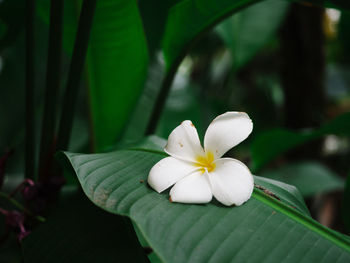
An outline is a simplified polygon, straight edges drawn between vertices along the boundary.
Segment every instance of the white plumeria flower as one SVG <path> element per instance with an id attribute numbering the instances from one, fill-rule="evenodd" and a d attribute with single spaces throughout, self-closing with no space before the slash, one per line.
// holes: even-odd
<path id="1" fill-rule="evenodd" d="M 251 132 L 253 127 L 252 121 L 246 113 L 238 112 L 227 112 L 213 119 L 206 132 L 204 139 L 204 149 L 202 148 L 197 131 L 192 122 L 188 120 L 184 121 L 177 127 L 170 134 L 164 151 L 170 155 L 154 165 L 149 174 L 148 181 L 149 185 L 159 193 L 174 185 L 170 192 L 170 199 L 173 202 L 190 203 L 207 203 L 211 201 L 213 195 L 218 201 L 227 206 L 235 205 L 238 206 L 247 201 L 251 196 L 254 186 L 254 182 L 252 174 L 245 164 L 235 159 L 229 158 L 221 158 L 226 152 L 247 138 Z"/>

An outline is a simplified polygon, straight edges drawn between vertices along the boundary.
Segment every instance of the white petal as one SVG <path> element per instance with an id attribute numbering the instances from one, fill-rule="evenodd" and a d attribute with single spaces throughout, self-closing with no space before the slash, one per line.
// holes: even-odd
<path id="1" fill-rule="evenodd" d="M 212 198 L 212 194 L 208 179 L 207 174 L 200 172 L 195 172 L 192 174 L 187 176 L 178 182 L 174 185 L 170 192 L 170 197 L 172 202 L 189 203 L 206 203 L 210 202 Z"/>
<path id="2" fill-rule="evenodd" d="M 206 132 L 204 140 L 204 148 L 206 152 L 211 151 L 214 155 L 215 159 L 219 158 L 230 149 L 238 144 L 247 138 L 251 132 L 253 128 L 253 124 L 251 120 L 247 114 L 242 112 L 227 112 L 221 115 L 220 115 L 213 120 L 209 126 Z"/>
<path id="3" fill-rule="evenodd" d="M 208 176 L 211 186 L 212 192 L 215 198 L 220 202 L 225 205 L 229 206 L 234 205 L 238 206 L 242 204 L 247 201 L 250 197 L 252 193 L 254 186 L 254 180 L 252 175 L 246 165 L 239 161 L 235 159 L 227 158 L 218 159 L 215 163 L 216 167 L 214 171 L 209 173 Z"/>
<path id="4" fill-rule="evenodd" d="M 190 163 L 170 157 L 166 157 L 155 164 L 152 168 L 149 173 L 148 180 L 148 184 L 159 193 L 163 191 L 174 184 L 185 176 L 190 174 L 199 168 Z"/>
<path id="5" fill-rule="evenodd" d="M 170 155 L 179 159 L 195 162 L 197 156 L 204 156 L 204 151 L 200 143 L 197 131 L 191 121 L 187 120 L 182 122 L 179 126 L 174 129 L 169 136 L 167 144 L 164 150 Z"/>

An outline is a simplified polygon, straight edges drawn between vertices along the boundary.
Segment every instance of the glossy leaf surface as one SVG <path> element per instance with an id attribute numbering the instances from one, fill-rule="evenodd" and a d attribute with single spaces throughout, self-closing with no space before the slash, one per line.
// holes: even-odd
<path id="1" fill-rule="evenodd" d="M 152 166 L 165 156 L 157 151 L 140 150 L 126 150 L 109 153 L 88 155 L 65 153 L 66 159 L 77 175 L 85 193 L 95 204 L 112 213 L 128 216 L 132 219 L 142 235 L 158 256 L 165 262 L 222 262 L 233 261 L 258 262 L 308 262 L 312 261 L 325 262 L 331 260 L 337 262 L 345 262 L 350 259 L 350 243 L 339 234 L 326 228 L 287 204 L 281 196 L 281 201 L 270 195 L 256 189 L 251 199 L 241 207 L 225 207 L 214 201 L 205 205 L 187 205 L 169 202 L 167 193 L 159 194 L 146 185 L 148 173 Z M 265 185 L 268 190 L 278 195 L 277 190 Z"/>

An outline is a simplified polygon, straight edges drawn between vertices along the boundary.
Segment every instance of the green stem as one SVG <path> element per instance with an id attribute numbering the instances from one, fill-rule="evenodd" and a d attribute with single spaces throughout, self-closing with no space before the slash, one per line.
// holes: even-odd
<path id="1" fill-rule="evenodd" d="M 55 115 L 58 91 L 60 86 L 61 68 L 62 38 L 63 24 L 62 26 L 63 18 L 63 8 L 64 0 L 51 0 L 50 13 L 49 45 L 48 51 L 47 70 L 46 80 L 45 103 L 41 138 L 39 166 L 39 179 L 42 180 L 48 175 L 52 165 L 54 149 L 54 138 L 56 118 L 56 113 Z"/>
<path id="2" fill-rule="evenodd" d="M 96 4 L 96 0 L 84 0 L 80 15 L 78 28 L 71 62 L 66 89 L 63 102 L 64 103 L 61 116 L 58 135 L 57 150 L 66 150 L 68 146 L 73 123 L 73 114 L 75 107 L 80 84 L 81 76 L 83 71 L 89 40 Z"/>
<path id="3" fill-rule="evenodd" d="M 177 70 L 180 65 L 182 61 L 191 49 L 200 39 L 216 25 L 220 22 L 234 13 L 239 11 L 244 8 L 262 0 L 252 0 L 248 2 L 244 0 L 240 0 L 226 13 L 221 15 L 221 16 L 205 27 L 199 32 L 190 40 L 185 44 L 175 60 L 171 64 L 169 68 L 166 73 L 166 76 L 162 84 L 161 89 L 156 99 L 156 103 L 152 110 L 151 119 L 150 119 L 146 130 L 145 135 L 152 135 L 155 131 L 165 105 L 166 99 L 168 95 L 174 78 L 176 74 Z"/>
<path id="4" fill-rule="evenodd" d="M 9 202 L 18 209 L 23 212 L 27 214 L 28 215 L 35 217 L 38 221 L 43 222 L 45 222 L 45 218 L 44 218 L 41 216 L 35 216 L 32 212 L 27 209 L 21 204 L 16 200 L 10 197 L 5 193 L 4 192 L 0 192 L 0 197 L 8 201 Z"/>
<path id="5" fill-rule="evenodd" d="M 26 3 L 26 113 L 25 111 L 26 118 L 25 153 L 25 177 L 29 179 L 34 179 L 34 132 L 33 128 L 34 120 L 34 91 L 35 83 L 34 60 L 34 24 L 35 4 L 35 0 L 27 0 Z"/>

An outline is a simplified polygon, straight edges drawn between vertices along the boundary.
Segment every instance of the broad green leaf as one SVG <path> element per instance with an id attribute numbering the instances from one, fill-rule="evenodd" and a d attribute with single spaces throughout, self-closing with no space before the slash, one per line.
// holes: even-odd
<path id="1" fill-rule="evenodd" d="M 299 190 L 304 197 L 309 197 L 320 193 L 324 193 L 343 189 L 344 185 L 343 179 L 321 164 L 316 162 L 302 162 L 304 163 L 299 163 L 287 165 L 275 170 L 270 170 L 262 173 L 261 176 L 267 177 L 272 179 L 281 181 L 294 186 Z"/>
<path id="2" fill-rule="evenodd" d="M 257 171 L 269 162 L 280 155 L 292 149 L 305 143 L 325 135 L 331 134 L 349 136 L 350 132 L 350 112 L 348 112 L 339 116 L 327 124 L 316 130 L 301 132 L 296 132 L 285 129 L 273 129 L 262 133 L 255 137 L 252 143 L 251 150 L 252 150 L 253 170 Z"/>
<path id="3" fill-rule="evenodd" d="M 206 31 L 231 14 L 241 9 L 259 1 L 257 0 L 203 0 L 201 1 L 195 0 L 180 1 L 170 8 L 169 14 L 163 37 L 163 49 L 168 69 L 174 65 L 178 65 L 186 53 L 187 49 Z M 350 3 L 346 0 L 312 0 L 306 1 L 302 0 L 303 3 L 310 3 L 330 7 L 336 7 L 350 9 Z M 296 2 L 291 0 L 290 2 Z"/>
<path id="4" fill-rule="evenodd" d="M 102 0 L 97 3 L 90 40 L 90 47 L 87 56 L 87 82 L 89 90 L 90 107 L 94 145 L 96 151 L 102 151 L 114 144 L 120 137 L 138 99 L 143 87 L 147 72 L 148 62 L 148 50 L 142 23 L 136 0 Z M 65 6 L 64 43 L 66 52 L 71 53 L 75 37 L 76 23 L 79 12 L 79 1 L 66 1 Z M 39 3 L 39 13 L 44 21 L 48 21 L 48 10 L 49 6 L 47 2 L 41 0 Z"/>
<path id="5" fill-rule="evenodd" d="M 153 0 L 139 0 L 138 3 L 146 36 L 150 57 L 153 57 L 154 53 L 159 50 L 165 26 L 165 24 L 170 6 L 175 3 L 175 1 Z"/>
<path id="6" fill-rule="evenodd" d="M 164 33 L 163 40 L 163 50 L 166 63 L 168 70 L 171 67 L 177 67 L 186 54 L 187 50 L 199 35 L 229 15 L 257 1 L 258 0 L 220 0 L 222 1 L 208 0 L 199 1 L 193 0 L 188 1 L 180 1 L 170 8 L 169 14 Z"/>
<path id="7" fill-rule="evenodd" d="M 136 103 L 143 86 L 147 70 L 148 62 L 148 53 L 146 41 L 140 16 L 136 0 L 105 0 L 98 1 L 91 36 L 91 42 L 90 49 L 88 53 L 88 78 L 90 93 L 90 103 L 96 150 L 100 151 L 114 143 L 121 135 L 123 129 Z"/>
<path id="8" fill-rule="evenodd" d="M 164 139 L 154 135 L 151 135 L 135 142 L 122 142 L 118 144 L 116 148 L 119 150 L 122 149 L 129 149 L 136 150 L 140 149 L 149 151 L 153 151 L 162 152 L 166 145 L 167 141 L 167 140 Z M 165 153 L 162 154 L 166 155 Z"/>
<path id="9" fill-rule="evenodd" d="M 165 156 L 161 153 L 138 150 L 124 150 L 108 153 L 87 155 L 70 153 L 65 153 L 68 163 L 76 173 L 86 195 L 97 205 L 109 212 L 130 217 L 145 239 L 160 259 L 164 262 L 235 262 L 239 261 L 250 262 L 327 262 L 331 261 L 344 262 L 350 260 L 350 243 L 340 234 L 321 225 L 284 202 L 276 199 L 260 190 L 255 189 L 252 198 L 241 207 L 225 207 L 214 201 L 205 205 L 189 205 L 168 202 L 168 193 L 159 194 L 152 190 L 146 183 L 149 170 L 158 161 Z M 272 192 L 277 190 L 270 189 L 266 184 L 266 188 Z M 273 182 L 264 180 L 268 183 Z"/>
<path id="10" fill-rule="evenodd" d="M 66 190 L 62 192 L 67 194 L 62 199 L 59 205 L 43 224 L 38 226 L 22 243 L 22 247 L 24 262 L 28 263 L 53 262 L 51 263 L 74 262 L 147 262 L 146 258 L 141 247 L 138 242 L 133 230 L 130 222 L 119 216 L 113 216 L 107 213 L 91 204 L 87 198 L 76 191 L 71 191 L 68 195 Z"/>
<path id="11" fill-rule="evenodd" d="M 306 215 L 310 216 L 310 214 L 302 196 L 296 187 L 293 186 L 282 182 L 259 176 L 254 176 L 254 180 L 257 187 L 261 187 L 261 186 L 271 192 L 282 201 L 288 205 L 294 208 L 300 210 L 298 211 Z M 260 189 L 263 190 L 264 192 L 264 189 Z"/>
<path id="12" fill-rule="evenodd" d="M 245 65 L 271 38 L 275 34 L 284 18 L 290 4 L 286 1 L 280 0 L 268 0 L 253 5 L 235 14 L 218 25 L 215 29 L 219 34 L 233 55 L 233 65 L 234 69 L 238 69 Z"/>

